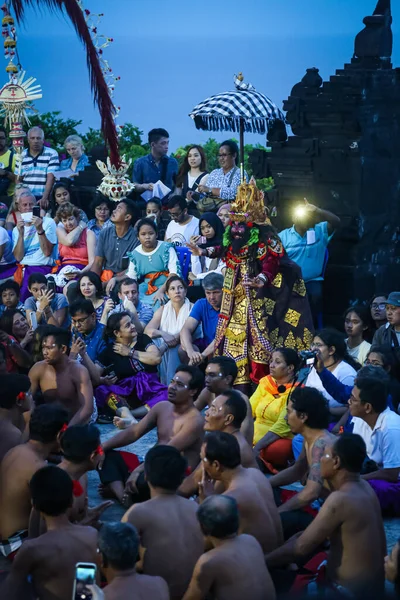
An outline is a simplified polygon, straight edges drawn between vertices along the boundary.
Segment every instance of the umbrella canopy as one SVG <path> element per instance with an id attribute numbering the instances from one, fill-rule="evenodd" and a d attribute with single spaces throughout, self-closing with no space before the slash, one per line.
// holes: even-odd
<path id="1" fill-rule="evenodd" d="M 197 128 L 208 131 L 228 131 L 239 132 L 242 124 L 244 132 L 265 134 L 270 126 L 277 120 L 286 121 L 283 113 L 269 98 L 259 92 L 251 85 L 243 82 L 243 75 L 234 76 L 236 90 L 218 94 L 210 97 L 196 105 L 189 115 L 194 121 Z"/>

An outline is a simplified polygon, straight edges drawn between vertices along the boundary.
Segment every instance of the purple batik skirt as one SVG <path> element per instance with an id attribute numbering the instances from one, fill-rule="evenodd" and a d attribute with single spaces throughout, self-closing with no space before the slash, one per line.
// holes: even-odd
<path id="1" fill-rule="evenodd" d="M 101 410 L 107 403 L 108 396 L 112 393 L 125 398 L 133 397 L 139 401 L 144 406 L 151 408 L 159 402 L 168 400 L 168 388 L 159 381 L 157 373 L 140 372 L 135 375 L 121 380 L 117 384 L 111 385 L 104 385 L 98 386 L 95 390 L 95 396 L 97 407 Z"/>

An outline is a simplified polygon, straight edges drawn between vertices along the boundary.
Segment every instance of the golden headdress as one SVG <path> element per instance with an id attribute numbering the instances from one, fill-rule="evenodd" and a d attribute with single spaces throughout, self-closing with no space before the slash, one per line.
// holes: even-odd
<path id="1" fill-rule="evenodd" d="M 232 221 L 238 222 L 253 223 L 260 225 L 270 225 L 271 223 L 268 217 L 268 210 L 264 203 L 264 193 L 257 188 L 255 179 L 252 177 L 248 185 L 246 182 L 238 186 L 237 191 L 236 199 L 231 205 L 231 209 L 230 214 L 232 218 Z"/>

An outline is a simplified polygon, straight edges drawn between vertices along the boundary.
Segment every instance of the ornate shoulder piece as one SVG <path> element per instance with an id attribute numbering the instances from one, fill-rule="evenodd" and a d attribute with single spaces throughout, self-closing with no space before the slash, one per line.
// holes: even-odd
<path id="1" fill-rule="evenodd" d="M 281 241 L 274 237 L 268 240 L 268 251 L 276 256 L 280 257 L 284 255 L 284 249 Z"/>

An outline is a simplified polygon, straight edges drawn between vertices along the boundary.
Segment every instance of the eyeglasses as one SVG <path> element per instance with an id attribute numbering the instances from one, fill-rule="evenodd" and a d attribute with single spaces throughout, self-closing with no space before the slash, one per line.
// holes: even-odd
<path id="1" fill-rule="evenodd" d="M 367 358 L 364 362 L 364 365 L 367 366 L 378 366 L 383 367 L 383 364 L 377 361 L 371 361 L 368 359 Z"/>
<path id="2" fill-rule="evenodd" d="M 372 303 L 371 306 L 371 308 L 377 310 L 375 309 L 384 310 L 386 306 L 386 304 L 385 303 Z"/>
<path id="3" fill-rule="evenodd" d="M 322 348 L 326 346 L 326 344 L 322 343 L 317 343 L 313 342 L 311 346 L 311 347 L 318 348 Z"/>
<path id="4" fill-rule="evenodd" d="M 171 218 L 178 218 L 183 212 L 183 210 L 182 210 L 180 211 L 178 212 L 180 213 L 173 213 L 170 211 L 168 211 L 169 214 Z"/>
<path id="5" fill-rule="evenodd" d="M 91 315 L 87 315 L 86 317 L 80 319 L 76 319 L 72 318 L 72 321 L 73 325 L 80 325 L 84 323 Z"/>
<path id="6" fill-rule="evenodd" d="M 218 158 L 223 158 L 229 156 L 233 155 L 231 154 L 233 153 L 220 153 L 219 155 L 218 153 Z"/>

